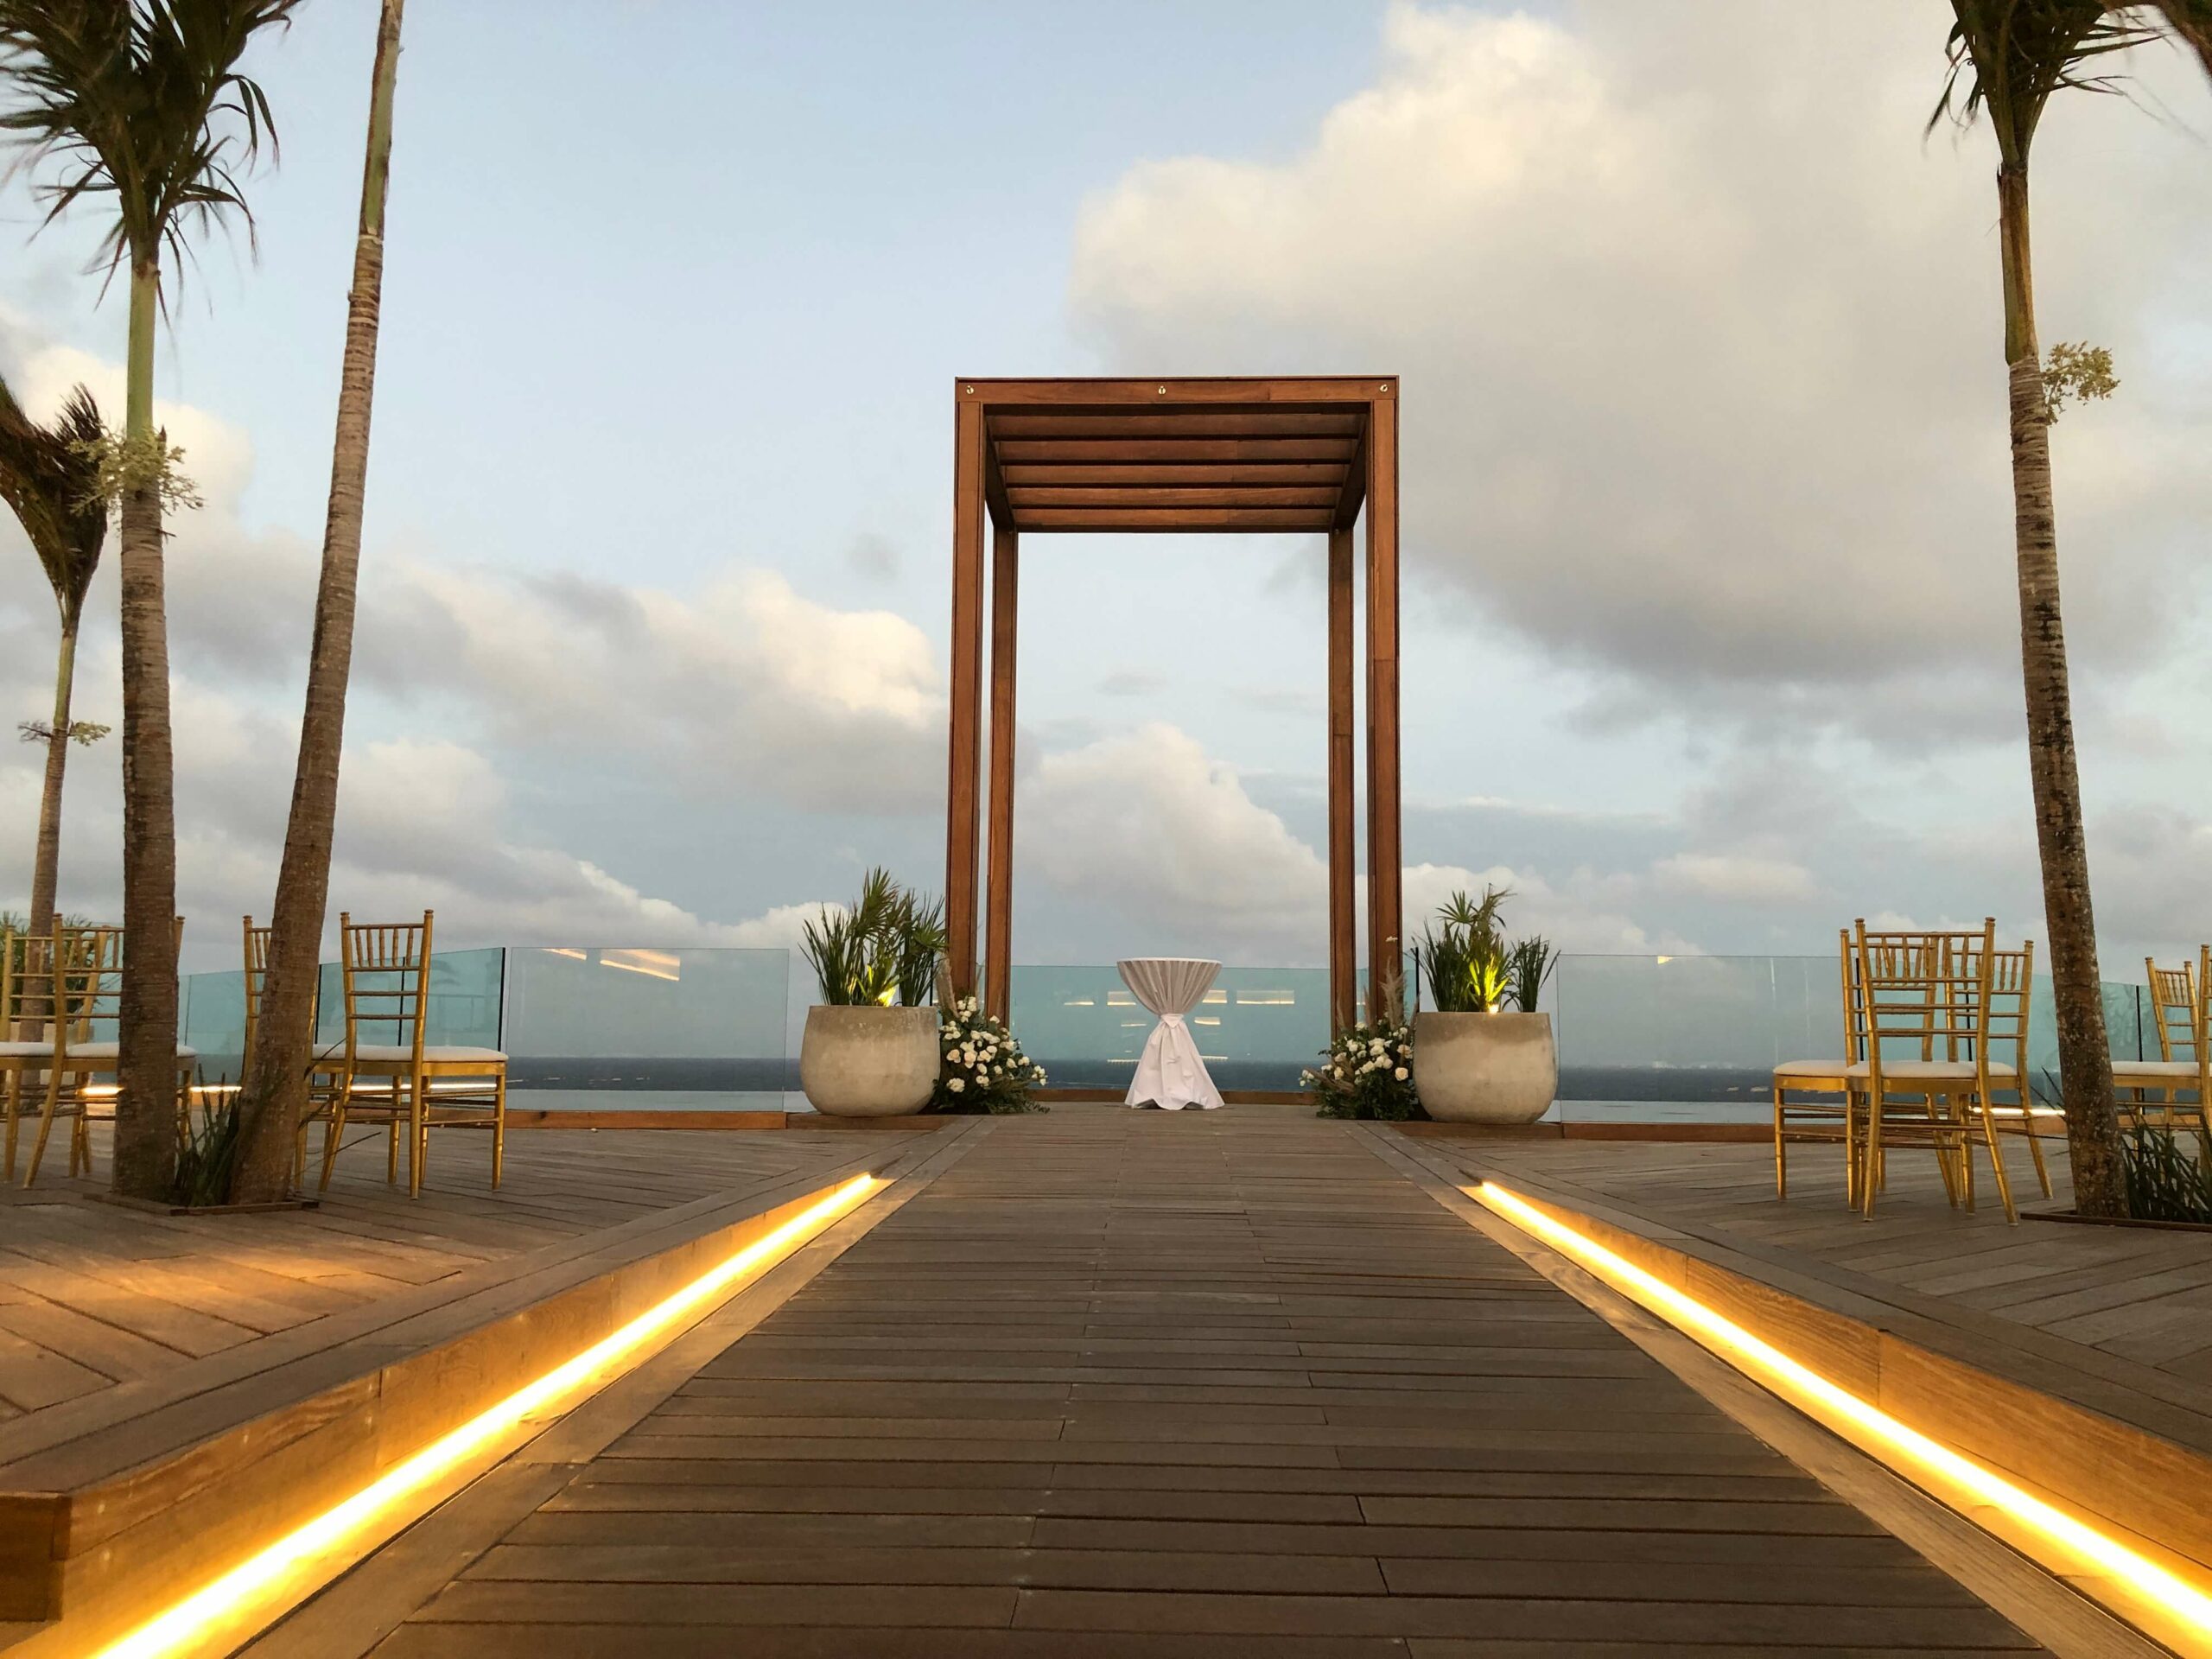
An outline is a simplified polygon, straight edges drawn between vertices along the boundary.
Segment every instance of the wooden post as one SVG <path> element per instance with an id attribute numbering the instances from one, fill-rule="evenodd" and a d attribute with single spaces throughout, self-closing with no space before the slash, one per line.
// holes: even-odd
<path id="1" fill-rule="evenodd" d="M 1399 715 L 1399 521 L 1396 384 L 1384 383 L 1370 404 L 1366 459 L 1369 863 L 1370 1014 L 1403 1015 L 1402 1007 L 1386 1007 L 1381 988 L 1401 963 L 1403 942 Z"/>
<path id="2" fill-rule="evenodd" d="M 950 970 L 956 994 L 964 996 L 974 993 L 977 958 L 978 772 L 982 730 L 982 689 L 984 488 L 983 409 L 964 391 L 957 397 L 950 662 L 947 859 L 944 897 Z"/>
<path id="3" fill-rule="evenodd" d="M 1011 904 L 1016 741 L 1016 677 L 1018 604 L 1018 535 L 1009 524 L 995 523 L 991 576 L 988 855 L 985 906 L 984 1009 L 991 1016 L 1004 1021 L 1010 1018 Z"/>
<path id="4" fill-rule="evenodd" d="M 1328 899 L 1329 1005 L 1332 1038 L 1357 1022 L 1357 896 L 1355 889 L 1354 703 L 1354 532 L 1349 525 L 1328 533 L 1327 712 L 1326 760 Z"/>

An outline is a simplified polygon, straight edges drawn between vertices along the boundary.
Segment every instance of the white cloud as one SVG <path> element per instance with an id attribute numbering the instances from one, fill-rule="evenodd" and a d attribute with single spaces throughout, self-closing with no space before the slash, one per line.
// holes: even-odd
<path id="1" fill-rule="evenodd" d="M 1298 366 L 1402 373 L 1410 604 L 1440 585 L 1620 687 L 1600 709 L 1637 721 L 1671 709 L 1717 726 L 1846 726 L 1915 746 L 2018 740 L 2016 633 L 1988 134 L 1921 138 L 1941 78 L 1942 19 L 1904 0 L 1840 7 L 1612 3 L 1548 17 L 1400 3 L 1389 11 L 1376 81 L 1327 112 L 1304 152 L 1280 163 L 1200 156 L 1141 163 L 1084 207 L 1070 289 L 1075 319 L 1110 361 L 1228 372 Z M 2212 186 L 2197 137 L 2109 99 L 2071 99 L 2047 121 L 2039 151 L 2039 282 L 2047 336 L 2111 344 L 2126 382 L 2116 403 L 2069 416 L 2056 437 L 2075 657 L 2121 678 L 2179 639 L 2203 594 L 2190 549 L 2212 505 L 2212 399 L 2171 340 L 2207 323 Z M 2176 54 L 2135 54 L 2150 97 L 2201 109 L 2202 75 Z"/>
<path id="2" fill-rule="evenodd" d="M 1683 893 L 1731 903 L 1792 904 L 1807 902 L 1821 897 L 1821 887 L 1810 871 L 1791 859 L 1735 853 L 1681 853 L 1660 861 L 1653 866 L 1652 874 L 1661 884 Z"/>

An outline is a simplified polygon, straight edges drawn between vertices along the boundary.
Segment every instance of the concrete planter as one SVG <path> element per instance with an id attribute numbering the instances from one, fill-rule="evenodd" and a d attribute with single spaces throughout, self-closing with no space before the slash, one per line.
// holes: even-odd
<path id="1" fill-rule="evenodd" d="M 917 1113 L 927 1105 L 939 1073 L 939 1013 L 935 1007 L 814 1006 L 809 1011 L 802 1043 L 799 1078 L 807 1100 L 822 1114 L 850 1117 L 882 1117 Z"/>
<path id="2" fill-rule="evenodd" d="M 1414 1020 L 1414 1082 L 1423 1108 L 1433 1120 L 1506 1125 L 1530 1123 L 1541 1117 L 1555 1097 L 1558 1079 L 1556 1049 L 1549 1015 L 1544 1013 L 1419 1013 Z"/>

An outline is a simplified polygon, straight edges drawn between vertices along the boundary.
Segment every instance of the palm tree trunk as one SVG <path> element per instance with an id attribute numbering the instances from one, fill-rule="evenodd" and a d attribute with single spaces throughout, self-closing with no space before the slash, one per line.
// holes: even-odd
<path id="1" fill-rule="evenodd" d="M 74 658 L 80 620 L 79 613 L 67 613 L 62 617 L 56 672 L 54 701 L 46 760 L 28 928 L 34 938 L 51 934 L 56 905 L 62 797 L 72 721 Z"/>
<path id="2" fill-rule="evenodd" d="M 245 1140 L 232 1188 L 234 1202 L 264 1202 L 282 1196 L 287 1188 L 297 1128 L 306 1109 L 312 1039 L 311 1016 L 328 887 L 354 619 L 380 304 L 384 222 L 403 0 L 384 0 L 374 67 L 370 125 L 334 450 L 334 464 L 295 788 L 273 912 L 270 955 L 253 1052 L 247 1058 L 242 1105 Z"/>
<path id="3" fill-rule="evenodd" d="M 168 1196 L 177 1145 L 175 1051 L 179 1001 L 175 934 L 175 868 L 173 759 L 164 598 L 162 511 L 158 478 L 143 472 L 132 478 L 120 501 L 120 537 L 124 967 L 120 997 L 118 1084 L 111 1185 L 118 1194 L 154 1199 Z M 132 259 L 125 431 L 136 454 L 143 458 L 155 446 L 152 402 L 159 279 L 158 249 Z"/>
<path id="4" fill-rule="evenodd" d="M 2050 417 L 2034 317 L 2027 168 L 2009 160 L 1999 170 L 2000 220 L 2022 649 L 2029 753 L 2047 928 L 2063 1105 L 2076 1206 L 2083 1214 L 2118 1217 L 2126 1213 L 2126 1198 L 2100 977 L 2062 620 L 2050 448 Z"/>

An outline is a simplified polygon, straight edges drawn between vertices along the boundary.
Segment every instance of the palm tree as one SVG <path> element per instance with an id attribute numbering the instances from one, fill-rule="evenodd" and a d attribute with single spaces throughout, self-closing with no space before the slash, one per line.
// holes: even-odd
<path id="1" fill-rule="evenodd" d="M 3 380 L 0 380 L 0 493 L 16 515 L 48 578 L 60 616 L 53 716 L 49 723 L 24 722 L 25 740 L 44 741 L 47 752 L 27 931 L 36 938 L 52 932 L 57 890 L 61 804 L 67 751 L 72 741 L 88 745 L 106 734 L 106 727 L 72 720 L 75 652 L 83 607 L 102 552 L 107 529 L 107 505 L 99 490 L 99 448 L 105 431 L 96 404 L 85 386 L 73 387 L 52 425 L 38 424 L 23 412 Z"/>
<path id="2" fill-rule="evenodd" d="M 124 804 L 124 923 L 129 945 L 120 1000 L 118 1115 L 111 1179 L 118 1193 L 153 1198 L 167 1194 L 175 1161 L 175 1089 L 178 990 L 172 921 L 176 911 L 174 783 L 163 577 L 163 501 L 175 455 L 152 421 L 156 316 L 162 306 L 162 259 L 186 254 L 188 228 L 202 228 L 231 209 L 246 212 L 237 175 L 275 137 L 265 94 L 236 67 L 260 31 L 286 22 L 300 0 L 0 0 L 0 67 L 14 95 L 0 129 L 60 173 L 46 188 L 49 222 L 79 203 L 101 206 L 113 216 L 100 251 L 109 271 L 128 267 L 129 317 L 124 433 L 111 452 L 108 484 L 119 499 Z"/>
<path id="3" fill-rule="evenodd" d="M 247 1057 L 241 1105 L 243 1147 L 232 1186 L 235 1202 L 265 1202 L 282 1197 L 288 1184 L 296 1128 L 306 1108 L 313 1004 L 328 887 L 355 607 L 380 305 L 385 216 L 403 0 L 384 0 L 373 67 L 369 132 L 334 449 L 334 465 L 295 789 L 274 906 L 267 975 L 254 1052 Z"/>
<path id="4" fill-rule="evenodd" d="M 2212 67 L 2212 0 L 2167 0 L 2164 5 L 2108 7 L 2101 0 L 1953 0 L 1956 20 L 1948 41 L 1952 76 L 1929 126 L 1953 114 L 1963 124 L 1986 114 L 1999 146 L 1999 225 L 2016 527 L 2016 554 L 2030 760 L 2060 1058 L 2060 1079 L 2076 1204 L 2084 1215 L 2125 1216 L 2126 1195 L 2101 987 L 2061 613 L 2049 434 L 2052 413 L 2036 326 L 2029 228 L 2029 159 L 2033 138 L 2049 98 L 2062 89 L 2113 91 L 2113 79 L 2097 71 L 2108 55 L 2156 36 L 2154 10 Z"/>

